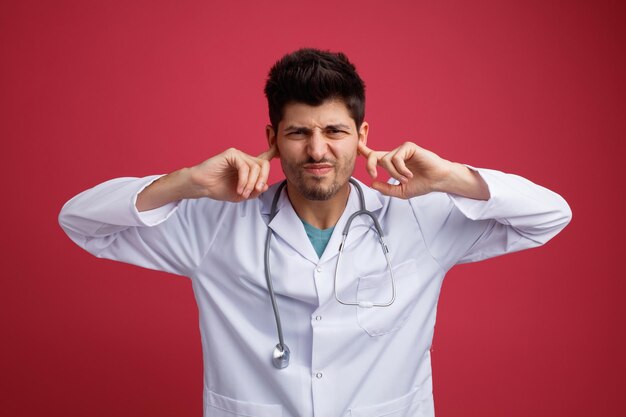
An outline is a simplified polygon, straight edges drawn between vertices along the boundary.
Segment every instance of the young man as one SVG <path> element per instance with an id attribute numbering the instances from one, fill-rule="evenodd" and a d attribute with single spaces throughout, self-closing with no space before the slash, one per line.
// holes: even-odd
<path id="1" fill-rule="evenodd" d="M 368 123 L 364 121 L 364 86 L 354 67 L 343 54 L 306 49 L 287 55 L 273 66 L 266 87 L 271 124 L 266 127 L 268 150 L 257 158 L 232 148 L 196 166 L 161 176 L 113 179 L 84 192 L 65 204 L 59 221 L 72 240 L 95 255 L 190 277 L 199 309 L 205 367 L 204 408 L 205 416 L 434 416 L 429 349 L 432 341 L 438 295 L 445 272 L 457 263 L 469 262 L 541 245 L 558 233 L 570 221 L 571 211 L 561 196 L 517 176 L 455 164 L 409 142 L 387 153 L 367 148 Z M 380 165 L 397 181 L 390 183 L 373 182 L 372 189 L 350 179 L 358 155 L 367 159 L 367 171 L 375 179 Z M 270 159 L 280 158 L 287 186 L 267 186 Z M 376 221 L 385 237 L 382 247 Z"/>

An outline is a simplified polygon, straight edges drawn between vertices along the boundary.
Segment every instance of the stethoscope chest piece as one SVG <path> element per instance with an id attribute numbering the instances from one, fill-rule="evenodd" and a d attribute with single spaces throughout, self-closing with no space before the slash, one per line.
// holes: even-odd
<path id="1" fill-rule="evenodd" d="M 290 351 L 288 347 L 279 343 L 275 347 L 273 351 L 273 355 L 272 360 L 273 364 L 276 368 L 281 369 L 286 368 L 289 364 L 290 355 Z"/>

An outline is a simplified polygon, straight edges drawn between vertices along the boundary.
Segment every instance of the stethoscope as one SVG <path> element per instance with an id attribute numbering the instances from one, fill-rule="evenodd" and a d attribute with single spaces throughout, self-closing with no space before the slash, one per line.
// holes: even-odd
<path id="1" fill-rule="evenodd" d="M 365 208 L 364 195 L 361 186 L 354 179 L 350 178 L 349 182 L 356 187 L 359 197 L 360 209 L 352 214 L 348 219 L 342 233 L 342 237 L 335 271 L 334 282 L 334 291 L 336 300 L 343 305 L 352 306 L 357 306 L 362 308 L 385 307 L 392 305 L 396 297 L 395 281 L 391 263 L 389 256 L 389 251 L 383 239 L 383 232 L 376 216 Z M 337 293 L 338 273 L 345 244 L 351 223 L 358 215 L 365 215 L 371 218 L 379 238 L 380 244 L 387 263 L 387 267 L 391 278 L 392 290 L 392 294 L 390 300 L 384 303 L 377 303 L 369 301 L 354 301 L 354 302 L 342 300 Z M 280 316 L 272 283 L 269 258 L 272 230 L 269 225 L 275 216 L 278 202 L 282 191 L 286 184 L 286 179 L 278 187 L 272 202 L 268 223 L 268 230 L 266 237 L 264 259 L 266 281 L 275 318 L 279 343 L 274 347 L 272 359 L 273 364 L 276 368 L 281 369 L 285 368 L 289 365 L 290 355 L 290 351 L 284 340 Z"/>

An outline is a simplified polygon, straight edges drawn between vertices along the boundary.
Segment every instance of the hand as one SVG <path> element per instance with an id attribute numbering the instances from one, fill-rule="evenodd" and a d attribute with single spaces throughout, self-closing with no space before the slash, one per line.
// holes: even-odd
<path id="1" fill-rule="evenodd" d="M 272 147 L 257 157 L 252 156 L 233 148 L 227 150 L 213 157 L 190 169 L 190 177 L 193 188 L 192 194 L 195 198 L 204 197 L 225 201 L 237 202 L 256 197 L 268 188 L 267 182 L 270 168 L 269 161 L 277 156 L 277 148 L 274 144 Z"/>
<path id="2" fill-rule="evenodd" d="M 392 151 L 374 151 L 361 142 L 358 146 L 358 152 L 367 159 L 366 170 L 374 180 L 378 177 L 377 166 L 384 168 L 393 178 L 397 179 L 400 183 L 396 185 L 378 181 L 373 182 L 372 187 L 386 195 L 406 199 L 436 191 L 440 191 L 442 186 L 449 177 L 452 169 L 451 162 L 441 158 L 433 152 L 426 150 L 411 142 L 407 142 Z"/>
<path id="3" fill-rule="evenodd" d="M 256 197 L 268 188 L 267 182 L 270 166 L 269 161 L 278 155 L 277 148 L 274 144 L 270 149 L 255 158 L 240 151 L 232 148 L 201 163 L 191 168 L 185 168 L 161 177 L 140 192 L 135 203 L 136 208 L 141 212 L 154 209 L 175 201 L 207 197 L 217 200 L 237 202 Z"/>

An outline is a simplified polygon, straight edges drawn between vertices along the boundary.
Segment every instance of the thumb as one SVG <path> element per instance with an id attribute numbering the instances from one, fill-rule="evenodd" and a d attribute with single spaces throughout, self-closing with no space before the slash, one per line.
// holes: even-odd
<path id="1" fill-rule="evenodd" d="M 382 193 L 383 194 L 391 197 L 404 198 L 401 185 L 397 185 L 391 184 L 386 182 L 374 181 L 371 186 L 374 189 Z"/>

